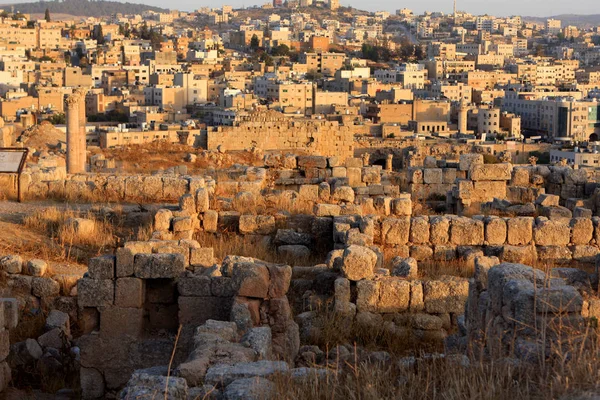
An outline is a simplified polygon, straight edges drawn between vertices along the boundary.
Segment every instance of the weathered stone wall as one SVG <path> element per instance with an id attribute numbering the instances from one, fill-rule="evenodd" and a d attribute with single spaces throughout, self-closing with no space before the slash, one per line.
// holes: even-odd
<path id="1" fill-rule="evenodd" d="M 597 286 L 597 278 L 577 269 L 571 268 L 553 268 L 547 275 L 542 271 L 520 264 L 503 263 L 498 265 L 498 260 L 483 257 L 475 261 L 475 275 L 469 282 L 469 295 L 465 310 L 465 334 L 472 353 L 483 352 L 494 357 L 516 357 L 524 361 L 537 362 L 556 354 L 561 355 L 575 346 L 581 346 L 577 339 L 586 328 L 586 320 L 597 320 L 600 316 L 600 303 L 593 288 Z"/>
<path id="2" fill-rule="evenodd" d="M 215 264 L 212 248 L 202 248 L 197 242 L 189 240 L 169 241 L 153 241 L 145 242 L 128 242 L 113 255 L 102 256 L 90 260 L 88 274 L 77 282 L 77 300 L 80 314 L 79 319 L 86 334 L 76 341 L 81 349 L 81 380 L 84 398 L 100 398 L 106 389 L 111 390 L 124 386 L 134 370 L 168 363 L 172 350 L 174 332 L 182 325 L 181 352 L 187 357 L 192 330 L 209 320 L 228 321 L 235 306 L 247 309 L 249 327 L 264 325 L 271 326 L 275 353 L 284 358 L 294 358 L 298 348 L 298 329 L 291 319 L 286 296 L 292 271 L 289 266 L 268 264 L 248 257 L 227 256 L 220 265 Z M 220 354 L 194 352 L 180 368 L 180 374 L 201 379 L 209 366 L 219 361 Z M 251 362 L 257 358 L 251 351 Z"/>
<path id="3" fill-rule="evenodd" d="M 321 120 L 295 120 L 291 119 L 273 120 L 266 118 L 256 118 L 242 123 L 238 126 L 230 127 L 218 127 L 215 131 L 209 130 L 207 134 L 207 150 L 238 151 L 256 147 L 264 151 L 275 150 L 289 150 L 318 155 L 329 156 L 336 156 L 343 160 L 354 155 L 354 132 L 351 126 L 341 125 L 337 122 Z"/>

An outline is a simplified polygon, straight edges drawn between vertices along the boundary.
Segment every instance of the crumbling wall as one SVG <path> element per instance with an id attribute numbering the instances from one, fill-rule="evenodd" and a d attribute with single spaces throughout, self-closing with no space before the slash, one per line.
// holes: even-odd
<path id="1" fill-rule="evenodd" d="M 207 150 L 239 151 L 251 148 L 258 148 L 264 151 L 275 150 L 294 150 L 312 154 L 327 156 L 336 156 L 343 160 L 354 155 L 354 132 L 350 126 L 341 125 L 337 122 L 321 120 L 272 120 L 268 118 L 256 117 L 242 123 L 238 126 L 230 127 L 219 127 L 214 131 L 207 131 Z"/>
<path id="2" fill-rule="evenodd" d="M 550 270 L 549 274 L 522 264 L 503 263 L 498 265 L 498 261 L 485 258 L 476 260 L 475 276 L 469 281 L 469 295 L 465 310 L 465 331 L 471 352 L 479 353 L 483 352 L 494 357 L 514 357 L 527 361 L 536 362 L 557 354 L 563 354 L 567 349 L 581 346 L 576 339 L 586 328 L 586 321 L 595 320 L 600 316 L 598 305 L 600 300 L 593 294 L 592 286 L 598 285 L 594 278 L 583 271 L 572 268 L 557 268 Z"/>
<path id="3" fill-rule="evenodd" d="M 81 323 L 85 328 L 84 335 L 76 341 L 81 349 L 81 381 L 84 398 L 98 398 L 104 395 L 104 391 L 120 388 L 127 382 L 134 370 L 168 364 L 178 326 L 182 325 L 179 354 L 186 358 L 190 351 L 190 340 L 194 329 L 208 320 L 228 321 L 234 307 L 243 307 L 250 317 L 247 323 L 249 327 L 266 325 L 271 327 L 275 354 L 282 358 L 294 358 L 298 348 L 298 328 L 292 320 L 286 296 L 291 276 L 290 266 L 269 264 L 252 258 L 231 256 L 226 258 L 221 265 L 216 265 L 211 248 L 202 248 L 197 242 L 189 240 L 169 241 L 154 240 L 149 242 L 128 242 L 113 255 L 102 256 L 90 260 L 88 275 L 77 282 L 77 297 Z M 180 369 L 182 375 L 193 374 L 197 379 L 213 363 L 217 363 L 223 354 L 195 352 Z M 185 360 L 177 358 L 177 364 Z"/>

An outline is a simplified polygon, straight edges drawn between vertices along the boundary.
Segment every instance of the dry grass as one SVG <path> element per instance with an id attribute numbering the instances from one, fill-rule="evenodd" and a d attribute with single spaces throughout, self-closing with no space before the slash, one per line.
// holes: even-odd
<path id="1" fill-rule="evenodd" d="M 228 255 L 235 255 L 255 258 L 263 261 L 280 264 L 297 265 L 315 265 L 323 262 L 327 254 L 312 248 L 311 256 L 307 257 L 295 258 L 286 257 L 278 253 L 276 246 L 273 245 L 269 237 L 252 235 L 246 236 L 233 233 L 226 233 L 214 234 L 203 232 L 197 232 L 193 238 L 199 242 L 202 247 L 212 247 L 216 258 L 221 260 Z"/>
<path id="2" fill-rule="evenodd" d="M 401 337 L 394 338 L 397 343 L 386 343 L 386 335 L 382 329 L 375 332 L 361 332 L 347 325 L 340 325 L 339 320 L 326 313 L 322 315 L 324 323 L 322 348 L 331 349 L 342 340 L 346 340 L 349 332 L 357 334 L 354 343 L 372 348 L 374 344 L 384 344 L 384 349 L 393 355 L 390 362 L 366 363 L 355 347 L 351 357 L 328 365 L 330 373 L 325 377 L 312 377 L 302 381 L 294 380 L 289 375 L 280 375 L 275 380 L 277 393 L 273 398 L 298 399 L 359 399 L 363 400 L 390 399 L 486 399 L 494 400 L 535 399 L 589 399 L 600 390 L 600 337 L 594 328 L 568 325 L 564 325 L 566 314 L 545 310 L 542 324 L 536 326 L 536 339 L 549 344 L 543 352 L 527 361 L 519 362 L 501 355 L 490 357 L 480 350 L 478 358 L 473 356 L 466 365 L 463 358 L 424 357 L 422 343 L 404 343 Z M 414 364 L 404 364 L 400 361 L 402 345 L 414 355 L 419 357 Z"/>
<path id="3" fill-rule="evenodd" d="M 152 230 L 151 223 L 139 223 L 135 221 L 128 226 L 125 222 L 125 215 L 120 207 L 114 207 L 110 216 L 100 214 L 93 211 L 84 211 L 69 208 L 61 209 L 54 207 L 50 207 L 33 212 L 24 218 L 23 224 L 27 228 L 43 234 L 49 238 L 50 246 L 38 246 L 37 250 L 31 244 L 23 243 L 23 248 L 19 249 L 19 253 L 29 253 L 33 250 L 39 257 L 46 260 L 87 262 L 89 258 L 103 254 L 110 253 L 121 243 L 127 240 L 148 240 L 151 236 Z M 92 221 L 88 229 L 78 230 L 73 222 L 77 217 Z"/>

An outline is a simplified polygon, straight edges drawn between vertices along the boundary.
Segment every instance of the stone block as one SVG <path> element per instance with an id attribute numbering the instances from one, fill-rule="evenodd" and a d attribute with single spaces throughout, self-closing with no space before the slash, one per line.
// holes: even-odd
<path id="1" fill-rule="evenodd" d="M 382 279 L 379 286 L 379 299 L 377 305 L 377 312 L 382 313 L 392 313 L 408 311 L 409 307 L 411 286 L 409 281 L 402 279 L 392 277 L 390 278 Z"/>
<path id="2" fill-rule="evenodd" d="M 142 335 L 144 327 L 144 309 L 140 308 L 128 308 L 113 306 L 103 307 L 100 311 L 100 333 L 101 337 L 109 338 L 113 339 L 120 336 L 140 337 Z"/>
<path id="3" fill-rule="evenodd" d="M 411 220 L 411 225 L 410 230 L 409 241 L 415 244 L 424 244 L 429 242 L 430 228 L 429 221 L 427 217 L 419 216 L 421 217 L 413 217 Z"/>
<path id="4" fill-rule="evenodd" d="M 207 276 L 201 276 L 189 274 L 186 276 L 181 276 L 177 282 L 177 288 L 180 296 L 188 296 L 207 297 L 211 295 L 211 278 Z"/>
<path id="5" fill-rule="evenodd" d="M 482 164 L 484 163 L 483 156 L 482 154 L 468 153 L 466 154 L 461 154 L 459 160 L 459 170 L 462 171 L 469 171 L 472 165 L 477 164 Z"/>
<path id="6" fill-rule="evenodd" d="M 88 271 L 92 279 L 113 279 L 115 276 L 115 264 L 116 260 L 114 255 L 104 255 L 103 256 L 91 258 L 88 264 Z"/>
<path id="7" fill-rule="evenodd" d="M 319 217 L 332 217 L 339 216 L 341 211 L 341 207 L 339 205 L 329 204 L 324 204 L 320 203 L 315 205 L 313 210 L 315 215 Z"/>
<path id="8" fill-rule="evenodd" d="M 368 279 L 373 278 L 375 266 L 377 262 L 377 255 L 369 248 L 362 246 L 351 245 L 344 250 L 341 270 L 346 278 L 352 281 L 358 281 L 362 279 Z"/>
<path id="9" fill-rule="evenodd" d="M 203 221 L 203 227 L 206 232 L 213 233 L 217 232 L 218 228 L 218 223 L 219 215 L 217 211 L 212 210 L 208 210 L 204 212 L 202 223 Z"/>
<path id="10" fill-rule="evenodd" d="M 408 242 L 409 238 L 410 228 L 410 217 L 404 217 L 400 218 L 387 218 L 383 220 L 382 225 L 382 240 L 383 244 L 392 245 L 404 245 Z"/>
<path id="11" fill-rule="evenodd" d="M 442 182 L 445 184 L 453 184 L 456 180 L 457 176 L 457 172 L 455 168 L 445 168 L 443 169 L 442 170 Z"/>
<path id="12" fill-rule="evenodd" d="M 315 202 L 319 200 L 319 185 L 301 185 L 299 188 L 298 195 L 298 199 L 300 200 L 307 201 L 311 201 Z"/>
<path id="13" fill-rule="evenodd" d="M 142 279 L 130 277 L 124 277 L 122 278 L 118 278 L 115 283 L 115 304 L 117 307 L 130 308 L 143 308 L 145 297 L 145 284 Z"/>
<path id="14" fill-rule="evenodd" d="M 185 271 L 185 259 L 183 255 L 179 254 L 172 254 L 167 253 L 163 254 L 139 254 L 134 257 L 134 273 L 136 277 L 146 279 L 169 278 L 175 278 Z"/>
<path id="15" fill-rule="evenodd" d="M 116 253 L 116 277 L 123 277 L 132 276 L 134 272 L 134 254 L 131 249 L 127 248 L 117 248 Z"/>
<path id="16" fill-rule="evenodd" d="M 443 182 L 442 173 L 442 169 L 438 168 L 428 168 L 423 170 L 423 180 L 425 184 L 440 184 Z"/>
<path id="17" fill-rule="evenodd" d="M 435 245 L 443 245 L 449 243 L 450 221 L 449 217 L 439 216 L 430 216 L 430 242 Z"/>
<path id="18" fill-rule="evenodd" d="M 468 280 L 462 278 L 446 277 L 442 280 L 432 280 L 423 282 L 423 290 L 425 311 L 428 313 L 460 313 L 464 312 L 464 308 L 468 295 Z"/>
<path id="19" fill-rule="evenodd" d="M 469 170 L 469 176 L 471 180 L 476 181 L 510 181 L 512 174 L 512 164 L 508 163 L 501 163 L 497 164 L 472 164 Z"/>
<path id="20" fill-rule="evenodd" d="M 98 280 L 86 278 L 83 278 L 78 281 L 77 288 L 78 305 L 81 307 L 99 307 L 112 305 L 114 301 L 114 284 L 112 280 Z"/>
<path id="21" fill-rule="evenodd" d="M 60 284 L 51 278 L 41 277 L 34 277 L 32 281 L 32 294 L 37 297 L 44 299 L 55 297 L 59 296 L 60 292 Z"/>
<path id="22" fill-rule="evenodd" d="M 482 245 L 484 241 L 484 226 L 483 221 L 473 219 L 464 217 L 456 217 L 452 218 L 450 230 L 450 242 L 455 245 Z"/>
<path id="23" fill-rule="evenodd" d="M 507 241 L 509 245 L 526 245 L 530 243 L 533 237 L 533 225 L 534 219 L 531 217 L 517 217 L 515 218 L 509 218 L 507 222 Z"/>
<path id="24" fill-rule="evenodd" d="M 533 229 L 534 240 L 537 246 L 564 246 L 568 245 L 571 239 L 571 230 L 569 225 L 560 221 L 554 221 L 543 218 L 538 218 Z"/>
<path id="25" fill-rule="evenodd" d="M 232 277 L 233 283 L 239 296 L 264 299 L 268 297 L 268 292 L 270 281 L 269 269 L 264 265 L 242 262 L 233 264 Z"/>
<path id="26" fill-rule="evenodd" d="M 212 247 L 202 247 L 198 248 L 194 248 L 190 249 L 190 263 L 193 267 L 197 267 L 208 268 L 214 265 L 215 261 L 214 255 L 214 251 Z"/>
<path id="27" fill-rule="evenodd" d="M 397 198 L 392 200 L 392 214 L 399 216 L 412 216 L 412 202 L 410 198 Z"/>
<path id="28" fill-rule="evenodd" d="M 537 252 L 535 246 L 517 246 L 507 245 L 502 248 L 500 258 L 503 262 L 524 264 L 527 265 L 531 265 L 537 261 Z"/>
<path id="29" fill-rule="evenodd" d="M 484 219 L 485 227 L 485 242 L 489 245 L 504 245 L 506 241 L 507 237 L 507 225 L 505 220 L 501 218 L 495 217 L 488 217 Z"/>
<path id="30" fill-rule="evenodd" d="M 585 245 L 589 244 L 593 237 L 594 229 L 591 218 L 579 218 L 573 218 L 570 223 L 571 231 L 571 242 L 575 245 Z"/>

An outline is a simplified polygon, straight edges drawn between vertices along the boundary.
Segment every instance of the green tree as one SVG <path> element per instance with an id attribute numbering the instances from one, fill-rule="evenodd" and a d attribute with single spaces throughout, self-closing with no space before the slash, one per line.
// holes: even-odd
<path id="1" fill-rule="evenodd" d="M 98 45 L 104 44 L 105 42 L 102 25 L 98 25 L 96 30 L 95 31 L 95 38 L 97 42 Z"/>
<path id="2" fill-rule="evenodd" d="M 45 16 L 44 18 L 46 22 L 51 22 L 51 18 L 49 8 L 46 8 L 45 12 Z"/>
<path id="3" fill-rule="evenodd" d="M 61 125 L 66 123 L 66 118 L 64 113 L 59 113 L 51 115 L 48 119 L 48 121 L 54 125 Z"/>
<path id="4" fill-rule="evenodd" d="M 257 50 L 260 44 L 259 40 L 256 34 L 254 34 L 251 39 L 250 44 L 250 48 L 254 50 L 255 51 Z"/>
<path id="5" fill-rule="evenodd" d="M 284 44 L 280 44 L 280 45 L 272 49 L 272 55 L 277 56 L 288 56 L 290 52 L 290 50 L 288 46 Z"/>

